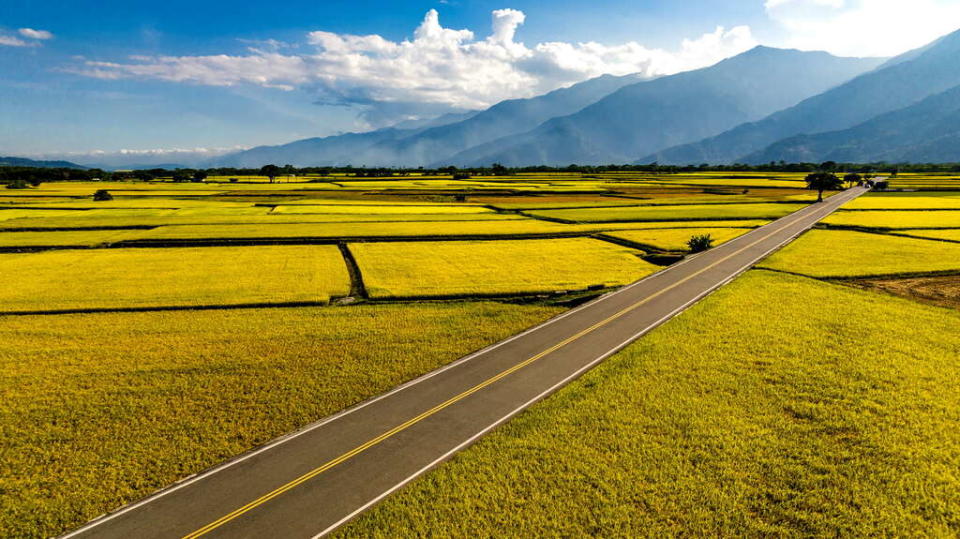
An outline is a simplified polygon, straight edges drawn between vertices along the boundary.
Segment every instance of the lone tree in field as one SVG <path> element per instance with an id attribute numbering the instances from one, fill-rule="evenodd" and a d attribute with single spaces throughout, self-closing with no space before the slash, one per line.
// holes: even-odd
<path id="1" fill-rule="evenodd" d="M 281 171 L 280 167 L 270 164 L 261 168 L 260 172 L 262 176 L 266 176 L 270 179 L 270 183 L 274 183 L 276 177 L 280 175 Z"/>
<path id="2" fill-rule="evenodd" d="M 106 190 L 102 189 L 96 191 L 93 196 L 93 201 L 110 201 L 114 199 L 112 195 Z"/>
<path id="3" fill-rule="evenodd" d="M 703 235 L 694 235 L 688 240 L 687 244 L 691 252 L 694 253 L 705 251 L 711 248 L 713 244 L 713 238 L 708 234 Z"/>
<path id="4" fill-rule="evenodd" d="M 860 174 L 856 173 L 850 173 L 844 176 L 844 181 L 851 186 L 855 185 L 859 182 L 863 180 L 863 178 Z"/>
<path id="5" fill-rule="evenodd" d="M 842 182 L 835 174 L 828 172 L 816 172 L 807 176 L 805 180 L 809 189 L 816 189 L 818 192 L 818 202 L 823 202 L 823 192 L 826 190 L 838 190 L 842 188 Z"/>

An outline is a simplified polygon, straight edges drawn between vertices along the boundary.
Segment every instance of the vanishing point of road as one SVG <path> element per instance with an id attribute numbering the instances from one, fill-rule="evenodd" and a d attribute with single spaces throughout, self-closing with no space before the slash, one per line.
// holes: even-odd
<path id="1" fill-rule="evenodd" d="M 866 192 L 857 186 L 677 264 L 383 394 L 177 484 L 143 500 L 97 519 L 64 537 L 131 538 L 264 537 L 313 537 L 327 534 L 503 423 L 731 280 L 808 229 L 848 201 Z"/>

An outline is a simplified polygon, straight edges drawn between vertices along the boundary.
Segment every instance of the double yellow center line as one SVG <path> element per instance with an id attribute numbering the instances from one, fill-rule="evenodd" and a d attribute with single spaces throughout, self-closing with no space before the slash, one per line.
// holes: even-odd
<path id="1" fill-rule="evenodd" d="M 436 406 L 397 426 L 262 496 L 185 536 L 184 539 L 193 539 L 204 535 L 300 485 L 422 421 L 537 361 L 557 350 L 610 323 L 641 307 L 656 298 L 708 271 L 767 239 L 772 235 L 782 231 L 796 223 L 794 221 L 730 254 L 678 281 L 654 293 L 598 323 L 505 370 Z"/>

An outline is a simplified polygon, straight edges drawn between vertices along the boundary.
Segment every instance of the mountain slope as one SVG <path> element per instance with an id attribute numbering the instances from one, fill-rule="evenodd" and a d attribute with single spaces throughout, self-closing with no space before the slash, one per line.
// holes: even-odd
<path id="1" fill-rule="evenodd" d="M 710 67 L 627 86 L 570 116 L 555 118 L 524 134 L 500 139 L 433 163 L 476 166 L 499 162 L 506 165 L 563 164 L 597 164 L 632 161 L 638 156 L 670 146 L 711 136 L 744 122 L 758 119 L 836 85 L 879 65 L 880 59 L 838 58 L 822 52 L 807 52 L 759 47 Z"/>
<path id="2" fill-rule="evenodd" d="M 419 166 L 451 155 L 469 147 L 506 135 L 529 130 L 550 118 L 575 112 L 624 86 L 639 81 L 636 75 L 618 77 L 606 75 L 592 79 L 533 98 L 510 100 L 499 103 L 483 111 L 443 117 L 449 120 L 460 120 L 440 125 L 406 123 L 401 126 L 418 125 L 415 129 L 388 128 L 366 133 L 354 133 L 329 137 L 306 139 L 283 145 L 259 147 L 221 157 L 214 162 L 218 166 L 257 167 L 270 163 L 300 166 L 352 165 L 361 166 Z"/>
<path id="3" fill-rule="evenodd" d="M 737 161 L 782 139 L 800 134 L 813 134 L 849 128 L 879 115 L 905 107 L 960 84 L 960 30 L 943 38 L 917 51 L 912 51 L 890 61 L 876 70 L 860 76 L 838 87 L 806 100 L 795 106 L 776 113 L 758 122 L 741 125 L 720 135 L 691 144 L 675 147 L 643 157 L 638 162 L 657 161 L 664 164 L 713 163 L 729 163 Z"/>
<path id="4" fill-rule="evenodd" d="M 35 160 L 26 158 L 14 157 L 0 157 L 0 166 L 23 167 L 54 168 L 62 168 L 85 169 L 86 167 L 67 161 L 58 160 L 54 161 Z"/>
<path id="5" fill-rule="evenodd" d="M 747 157 L 744 162 L 757 163 L 784 160 L 790 162 L 821 162 L 830 160 L 840 162 L 960 162 L 960 85 L 946 92 L 932 96 L 914 105 L 875 118 L 850 129 L 813 135 L 801 135 L 778 142 L 764 150 Z"/>
<path id="6" fill-rule="evenodd" d="M 556 90 L 539 97 L 504 101 L 462 122 L 434 128 L 401 140 L 381 143 L 367 151 L 367 160 L 416 166 L 425 165 L 443 160 L 465 149 L 506 136 L 527 131 L 552 118 L 576 112 L 625 86 L 635 83 L 640 80 L 637 75 L 619 76 L 604 75 L 569 87 Z"/>

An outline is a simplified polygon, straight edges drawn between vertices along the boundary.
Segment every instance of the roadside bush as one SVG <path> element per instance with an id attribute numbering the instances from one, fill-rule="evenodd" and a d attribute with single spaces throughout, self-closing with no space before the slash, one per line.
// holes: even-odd
<path id="1" fill-rule="evenodd" d="M 95 192 L 93 196 L 93 201 L 110 201 L 114 199 L 112 195 L 106 190 L 102 189 Z"/>
<path id="2" fill-rule="evenodd" d="M 713 246 L 713 240 L 709 234 L 705 234 L 703 235 L 694 235 L 688 240 L 687 244 L 691 252 L 695 253 L 705 251 L 709 249 Z"/>

